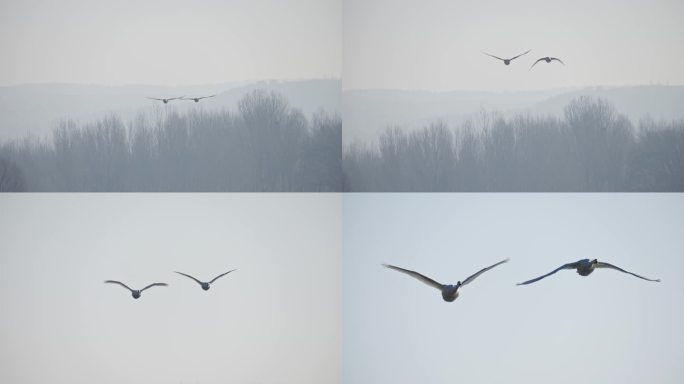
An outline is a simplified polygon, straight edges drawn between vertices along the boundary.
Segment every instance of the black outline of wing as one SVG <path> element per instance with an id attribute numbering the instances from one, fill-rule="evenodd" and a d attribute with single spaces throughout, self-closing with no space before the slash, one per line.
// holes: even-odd
<path id="1" fill-rule="evenodd" d="M 130 291 L 132 292 L 135 291 L 123 283 L 119 281 L 109 280 L 105 280 L 104 283 L 108 283 L 117 284 L 124 287 Z"/>
<path id="2" fill-rule="evenodd" d="M 486 53 L 487 52 L 481 52 L 484 54 L 491 57 L 498 59 L 502 61 L 503 61 L 507 60 L 502 58 Z"/>
<path id="3" fill-rule="evenodd" d="M 521 54 L 510 59 L 507 60 L 511 61 L 528 53 L 531 52 L 531 49 L 530 49 L 524 53 Z"/>
<path id="4" fill-rule="evenodd" d="M 149 285 L 140 290 L 140 292 L 144 292 L 143 291 L 154 286 L 168 286 L 168 284 L 166 283 L 153 283 Z"/>
<path id="5" fill-rule="evenodd" d="M 579 262 L 574 262 L 572 263 L 568 263 L 546 274 L 530 280 L 520 283 L 515 284 L 518 285 L 526 285 L 540 280 L 544 278 L 554 274 L 559 271 L 563 269 L 576 269 Z"/>
<path id="6" fill-rule="evenodd" d="M 216 280 L 232 272 L 237 270 L 238 269 L 234 269 L 227 272 L 221 274 L 216 277 L 209 282 L 209 284 L 213 284 Z"/>
<path id="7" fill-rule="evenodd" d="M 544 56 L 543 58 L 541 58 L 536 61 L 532 65 L 529 69 L 530 70 L 539 62 L 546 59 Z"/>
<path id="8" fill-rule="evenodd" d="M 508 258 L 503 260 L 488 267 L 484 268 L 472 275 L 467 278 L 461 282 L 461 286 L 463 286 L 471 282 L 480 275 L 485 272 L 501 264 L 508 262 L 510 259 Z"/>
<path id="9" fill-rule="evenodd" d="M 656 282 L 660 282 L 660 279 L 650 279 L 625 270 L 618 267 L 614 265 L 604 262 L 598 262 L 595 264 L 595 268 L 608 268 L 615 269 L 624 273 L 630 274 L 636 277 L 643 279 L 647 281 Z"/>
<path id="10" fill-rule="evenodd" d="M 176 273 L 187 277 L 192 279 L 198 283 L 198 284 L 202 285 L 204 283 L 200 281 L 192 276 L 181 272 L 175 271 L 174 272 Z"/>
<path id="11" fill-rule="evenodd" d="M 425 284 L 438 289 L 441 291 L 444 285 L 432 280 L 432 279 L 417 272 L 392 265 L 388 264 L 382 264 L 384 267 L 398 271 L 408 275 L 424 283 Z"/>
<path id="12" fill-rule="evenodd" d="M 565 65 L 563 61 L 557 58 L 551 57 L 550 58 L 551 61 L 555 60 L 560 62 L 561 64 Z"/>

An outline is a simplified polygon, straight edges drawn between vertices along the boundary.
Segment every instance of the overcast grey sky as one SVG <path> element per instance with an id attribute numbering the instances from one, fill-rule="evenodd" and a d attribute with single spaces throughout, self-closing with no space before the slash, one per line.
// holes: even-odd
<path id="1" fill-rule="evenodd" d="M 5 0 L 0 3 L 0 50 L 4 59 L 0 62 L 0 85 L 52 82 L 109 84 L 148 84 L 171 85 L 214 83 L 245 80 L 339 77 L 341 69 L 342 19 L 342 0 L 148 0 L 144 1 L 64 0 Z"/>
<path id="2" fill-rule="evenodd" d="M 684 13 L 684 2 L 677 0 L 587 0 L 565 1 L 531 0 L 344 0 L 344 27 L 343 88 L 348 89 L 376 88 L 438 90 L 468 89 L 498 91 L 598 85 L 671 84 L 684 84 L 684 24 L 681 17 Z M 508 59 L 529 49 L 533 51 L 506 67 L 501 61 L 484 56 L 482 51 Z M 556 62 L 528 69 L 536 59 L 545 56 L 560 57 L 567 65 L 563 66 Z"/>
<path id="3" fill-rule="evenodd" d="M 356 194 L 343 196 L 343 383 L 358 384 L 385 383 L 599 383 L 683 383 L 684 337 L 680 327 L 684 322 L 684 283 L 680 277 L 684 266 L 684 195 L 650 194 Z M 455 303 L 443 302 L 439 292 L 406 275 L 379 266 L 385 262 L 418 271 L 442 283 L 456 283 L 484 267 L 508 257 L 511 261 L 487 272 L 463 288 Z M 661 283 L 652 283 L 612 270 L 598 270 L 586 278 L 567 270 L 525 287 L 514 284 L 545 274 L 567 262 L 594 257 L 647 277 L 663 279 Z"/>
<path id="4" fill-rule="evenodd" d="M 340 273 L 341 229 L 340 195 L 284 194 L 64 194 L 30 195 L 0 195 L 0 382 L 33 384 L 142 383 L 266 383 L 301 384 L 338 383 L 340 375 L 341 277 Z M 152 282 L 168 282 L 170 287 L 151 287 L 136 301 L 124 288 L 102 283 L 106 279 L 121 280 L 137 288 Z M 171 271 L 178 270 L 206 280 L 234 267 L 238 270 L 216 281 L 207 293 L 194 282 Z"/>

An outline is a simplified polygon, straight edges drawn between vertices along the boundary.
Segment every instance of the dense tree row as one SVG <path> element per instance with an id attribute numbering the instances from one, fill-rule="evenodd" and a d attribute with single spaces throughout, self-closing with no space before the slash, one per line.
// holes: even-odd
<path id="1" fill-rule="evenodd" d="M 641 121 L 637 130 L 628 119 L 618 113 L 608 102 L 582 97 L 566 105 L 564 118 L 522 116 L 506 119 L 498 115 L 484 113 L 475 121 L 470 121 L 453 130 L 438 122 L 422 129 L 408 132 L 398 128 L 388 128 L 379 138 L 375 145 L 352 144 L 345 149 L 343 163 L 345 191 L 684 191 L 684 122 L 659 123 L 649 120 Z"/>
<path id="2" fill-rule="evenodd" d="M 235 113 L 227 111 L 195 111 L 183 114 L 165 108 L 156 111 L 153 116 L 142 116 L 127 125 L 115 115 L 82 127 L 72 122 L 62 122 L 48 139 L 29 138 L 0 144 L 0 191 L 300 191 L 338 191 L 342 190 L 341 153 L 341 118 L 321 112 L 308 119 L 298 110 L 291 108 L 281 95 L 255 91 L 242 98 Z"/>

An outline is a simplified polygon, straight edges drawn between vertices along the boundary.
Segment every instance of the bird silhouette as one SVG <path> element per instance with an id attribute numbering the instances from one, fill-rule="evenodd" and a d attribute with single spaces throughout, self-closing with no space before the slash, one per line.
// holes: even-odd
<path id="1" fill-rule="evenodd" d="M 528 51 L 509 59 L 499 58 L 501 57 L 496 56 L 483 52 L 483 54 L 487 55 L 494 58 L 498 59 L 504 62 L 505 65 L 509 65 L 511 61 L 530 52 L 532 50 L 528 50 Z"/>
<path id="2" fill-rule="evenodd" d="M 133 298 L 136 299 L 140 298 L 143 291 L 154 286 L 168 286 L 168 284 L 164 283 L 154 283 L 147 286 L 142 289 L 138 290 L 136 290 L 132 289 L 123 283 L 119 281 L 110 280 L 106 280 L 105 283 L 108 283 L 117 284 L 127 289 L 131 292 Z"/>
<path id="3" fill-rule="evenodd" d="M 201 99 L 210 98 L 216 96 L 215 93 L 214 95 L 191 98 L 193 97 L 189 98 L 182 97 L 183 100 L 192 100 L 196 103 L 198 103 Z"/>
<path id="4" fill-rule="evenodd" d="M 517 284 L 518 285 L 524 285 L 533 283 L 564 269 L 575 269 L 578 274 L 582 276 L 587 276 L 593 272 L 597 268 L 611 268 L 634 276 L 644 280 L 655 282 L 660 282 L 660 279 L 649 279 L 628 271 L 622 269 L 609 263 L 600 262 L 596 259 L 591 260 L 587 259 L 583 259 L 578 261 L 566 264 L 556 269 L 551 272 L 536 278 Z"/>
<path id="5" fill-rule="evenodd" d="M 181 97 L 167 98 L 159 98 L 147 97 L 148 99 L 161 101 L 165 104 L 166 104 L 170 101 L 179 99 L 183 99 L 184 96 L 179 96 Z"/>
<path id="6" fill-rule="evenodd" d="M 199 284 L 200 284 L 201 288 L 206 291 L 210 289 L 210 285 L 215 282 L 215 281 L 221 277 L 226 275 L 236 270 L 237 269 L 234 269 L 227 272 L 221 274 L 216 277 L 212 280 L 208 282 L 203 282 L 190 275 L 181 272 L 173 271 L 176 273 L 187 277 L 195 281 Z"/>
<path id="7" fill-rule="evenodd" d="M 557 58 L 551 57 L 543 57 L 534 62 L 530 68 L 530 71 L 538 62 L 542 61 L 546 61 L 544 62 L 549 63 L 554 60 L 559 62 L 564 65 L 564 62 L 561 60 Z"/>
<path id="8" fill-rule="evenodd" d="M 406 274 L 415 278 L 424 283 L 441 291 L 443 300 L 449 302 L 453 302 L 459 295 L 458 289 L 463 286 L 471 282 L 481 274 L 499 265 L 510 261 L 506 259 L 483 269 L 463 280 L 463 282 L 459 281 L 454 285 L 441 284 L 417 272 L 387 264 L 383 264 L 383 266 Z"/>

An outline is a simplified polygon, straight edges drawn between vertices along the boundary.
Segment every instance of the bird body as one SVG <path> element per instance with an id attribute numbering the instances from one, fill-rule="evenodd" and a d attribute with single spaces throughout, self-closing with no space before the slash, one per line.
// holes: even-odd
<path id="1" fill-rule="evenodd" d="M 608 268 L 617 270 L 634 276 L 644 280 L 655 282 L 660 282 L 660 279 L 650 279 L 622 269 L 606 262 L 600 262 L 596 259 L 591 260 L 589 259 L 584 259 L 574 262 L 565 264 L 551 272 L 536 278 L 517 284 L 518 285 L 525 285 L 533 283 L 564 269 L 575 269 L 578 274 L 582 276 L 589 276 L 597 268 Z"/>
<path id="2" fill-rule="evenodd" d="M 106 280 L 105 283 L 108 283 L 117 284 L 127 289 L 131 292 L 132 296 L 135 300 L 140 298 L 143 291 L 154 286 L 168 286 L 168 284 L 164 283 L 154 283 L 147 286 L 142 289 L 138 290 L 136 290 L 132 289 L 123 283 L 119 281 L 110 280 Z"/>
<path id="3" fill-rule="evenodd" d="M 509 59 L 499 58 L 501 57 L 496 56 L 483 52 L 486 55 L 500 60 L 503 61 L 504 64 L 508 66 L 512 60 L 513 60 L 530 52 L 532 50 L 528 50 L 528 51 Z"/>
<path id="4" fill-rule="evenodd" d="M 508 262 L 510 259 L 506 259 L 483 269 L 463 280 L 463 282 L 459 281 L 454 285 L 448 284 L 442 284 L 437 282 L 426 276 L 414 271 L 387 264 L 382 264 L 387 268 L 395 270 L 411 276 L 432 287 L 440 290 L 444 301 L 449 302 L 453 302 L 459 295 L 458 291 L 460 287 L 469 283 L 483 273 L 501 264 Z"/>
<path id="5" fill-rule="evenodd" d="M 179 96 L 181 97 L 167 98 L 157 98 L 147 97 L 148 99 L 161 101 L 165 104 L 166 104 L 170 101 L 184 98 L 184 96 Z"/>
<path id="6" fill-rule="evenodd" d="M 547 63 L 549 63 L 555 60 L 556 61 L 557 61 L 564 65 L 564 62 L 561 60 L 557 58 L 551 57 L 542 57 L 544 58 L 540 58 L 534 62 L 530 68 L 531 70 L 538 62 L 543 61 L 544 61 Z"/>
<path id="7" fill-rule="evenodd" d="M 189 98 L 182 97 L 183 100 L 191 100 L 197 103 L 202 99 L 209 98 L 216 96 L 215 94 L 213 95 L 206 96 L 191 98 L 193 97 Z"/>
<path id="8" fill-rule="evenodd" d="M 208 282 L 204 282 L 199 280 L 188 274 L 186 274 L 181 272 L 173 271 L 176 273 L 187 277 L 193 280 L 199 284 L 203 290 L 208 291 L 210 288 L 211 284 L 221 277 L 226 275 L 236 270 L 237 269 L 234 269 L 227 272 L 221 274 L 216 277 L 215 278 Z"/>

